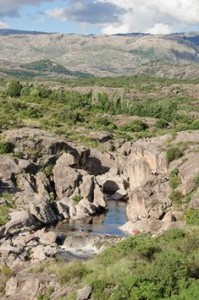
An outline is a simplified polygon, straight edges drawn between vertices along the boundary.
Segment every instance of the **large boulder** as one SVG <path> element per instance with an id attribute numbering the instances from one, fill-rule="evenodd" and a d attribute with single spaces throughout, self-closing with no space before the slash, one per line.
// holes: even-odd
<path id="1" fill-rule="evenodd" d="M 75 189 L 79 184 L 81 177 L 80 173 L 76 170 L 72 168 L 68 165 L 68 158 L 69 157 L 64 154 L 57 160 L 56 164 L 53 169 L 54 179 L 56 192 L 59 199 L 63 198 L 65 196 L 71 196 L 73 193 Z"/>
<path id="2" fill-rule="evenodd" d="M 79 187 L 79 193 L 83 199 L 85 199 L 89 201 L 89 202 L 93 202 L 94 198 L 94 189 L 95 187 L 94 176 L 86 174 L 84 174 L 82 178 L 82 182 L 80 186 Z"/>
<path id="3" fill-rule="evenodd" d="M 145 181 L 145 183 L 140 187 L 131 191 L 129 195 L 129 199 L 127 203 L 127 215 L 129 220 L 135 221 L 139 220 L 143 218 L 147 218 L 152 217 L 156 219 L 161 219 L 167 209 L 171 206 L 171 202 L 168 197 L 170 190 L 167 179 L 163 176 L 155 177 L 151 176 L 151 178 Z"/>
<path id="4" fill-rule="evenodd" d="M 17 232 L 21 230 L 28 230 L 37 228 L 39 224 L 40 223 L 36 221 L 31 214 L 26 211 L 14 211 L 9 214 L 10 216 L 10 220 L 5 226 L 5 233 L 12 233 Z"/>
<path id="5" fill-rule="evenodd" d="M 90 297 L 92 290 L 92 288 L 88 285 L 84 286 L 81 290 L 80 288 L 77 292 L 77 300 L 88 300 Z"/>
<path id="6" fill-rule="evenodd" d="M 30 203 L 29 206 L 29 213 L 33 216 L 34 216 L 36 220 L 37 220 L 43 224 L 51 224 L 59 219 L 52 208 L 51 204 L 47 201 L 46 202 L 42 202 L 38 203 L 39 202 Z"/>
<path id="7" fill-rule="evenodd" d="M 35 177 L 36 183 L 36 188 L 37 192 L 42 199 L 51 200 L 50 197 L 50 196 L 53 192 L 53 191 L 50 184 L 49 180 L 46 175 L 42 172 L 38 172 Z"/>

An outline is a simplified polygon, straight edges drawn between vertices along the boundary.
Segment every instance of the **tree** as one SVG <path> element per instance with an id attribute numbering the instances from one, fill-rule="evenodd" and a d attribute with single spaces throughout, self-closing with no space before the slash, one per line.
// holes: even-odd
<path id="1" fill-rule="evenodd" d="M 7 91 L 7 95 L 9 95 L 11 97 L 19 97 L 22 89 L 23 87 L 21 83 L 17 80 L 13 79 L 15 80 L 8 81 L 10 82 L 8 83 L 6 91 Z"/>

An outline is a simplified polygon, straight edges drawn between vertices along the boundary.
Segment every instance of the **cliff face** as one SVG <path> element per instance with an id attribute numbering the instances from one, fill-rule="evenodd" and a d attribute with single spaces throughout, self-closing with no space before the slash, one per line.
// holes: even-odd
<path id="1" fill-rule="evenodd" d="M 128 193 L 129 197 L 127 204 L 127 215 L 130 222 L 122 228 L 130 232 L 133 228 L 141 230 L 153 232 L 158 228 L 158 232 L 171 225 L 176 226 L 174 221 L 183 219 L 183 215 L 188 208 L 193 202 L 194 208 L 198 207 L 197 203 L 198 187 L 195 181 L 199 173 L 199 165 L 198 144 L 199 132 L 181 132 L 174 138 L 168 135 L 144 140 L 140 140 L 136 142 L 127 149 L 127 145 L 123 145 L 119 160 L 122 167 L 122 171 L 129 183 L 129 189 Z M 180 151 L 180 158 L 173 157 L 171 163 L 168 158 L 168 151 Z"/>

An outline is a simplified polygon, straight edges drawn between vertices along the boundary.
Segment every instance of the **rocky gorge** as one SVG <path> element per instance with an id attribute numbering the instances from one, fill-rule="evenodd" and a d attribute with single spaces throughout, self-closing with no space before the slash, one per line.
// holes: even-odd
<path id="1" fill-rule="evenodd" d="M 51 276 L 42 279 L 35 276 L 28 278 L 24 275 L 23 270 L 48 259 L 53 259 L 64 251 L 68 251 L 68 260 L 73 259 L 77 256 L 85 259 L 88 252 L 92 255 L 101 251 L 106 246 L 117 242 L 122 237 L 106 236 L 93 236 L 83 232 L 76 235 L 63 235 L 53 229 L 55 224 L 64 220 L 68 222 L 77 222 L 80 226 L 83 222 L 92 222 L 93 217 L 107 211 L 109 206 L 109 201 L 124 201 L 126 205 L 126 211 L 128 222 L 121 226 L 121 230 L 128 234 L 136 234 L 140 232 L 146 232 L 152 235 L 158 235 L 171 227 L 186 228 L 186 212 L 191 209 L 199 209 L 199 190 L 196 180 L 199 175 L 199 131 L 180 132 L 173 136 L 169 134 L 163 136 L 122 143 L 118 150 L 113 152 L 108 151 L 102 152 L 96 149 L 89 149 L 67 141 L 64 137 L 37 128 L 25 127 L 18 129 L 6 130 L 1 133 L 1 140 L 11 146 L 11 152 L 0 155 L 0 207 L 6 207 L 9 217 L 0 228 L 0 263 L 19 273 L 18 277 L 12 275 L 6 285 L 6 299 L 34 299 L 42 289 L 55 284 Z M 62 296 L 53 296 L 49 299 L 57 299 Z M 36 286 L 31 292 L 28 286 Z M 57 285 L 57 290 L 62 293 L 61 287 Z M 172 180 L 179 184 L 171 184 Z"/>

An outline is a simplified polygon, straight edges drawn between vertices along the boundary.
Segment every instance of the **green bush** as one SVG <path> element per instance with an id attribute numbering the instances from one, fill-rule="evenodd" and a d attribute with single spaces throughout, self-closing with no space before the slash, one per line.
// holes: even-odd
<path id="1" fill-rule="evenodd" d="M 178 174 L 179 172 L 179 170 L 177 169 L 173 169 L 175 170 L 171 171 L 169 178 L 169 185 L 172 189 L 176 189 L 178 186 L 179 185 L 181 184 L 181 179 Z"/>
<path id="2" fill-rule="evenodd" d="M 96 120 L 96 124 L 102 126 L 107 126 L 112 123 L 109 121 L 107 117 L 98 117 Z"/>
<path id="3" fill-rule="evenodd" d="M 183 194 L 179 191 L 175 190 L 173 190 L 169 196 L 170 200 L 171 198 L 172 203 L 176 204 L 180 204 L 181 203 L 183 198 L 184 198 Z"/>
<path id="4" fill-rule="evenodd" d="M 150 272 L 150 281 L 152 281 L 158 290 L 159 299 L 170 297 L 174 294 L 179 294 L 181 289 L 187 287 L 188 271 L 188 265 L 185 256 L 181 253 L 174 251 L 169 250 L 165 250 L 158 254 L 154 261 L 151 265 Z"/>
<path id="5" fill-rule="evenodd" d="M 190 129 L 194 130 L 198 130 L 199 128 L 199 120 L 197 119 L 198 120 L 194 120 L 190 126 Z"/>
<path id="6" fill-rule="evenodd" d="M 0 154 L 4 154 L 11 153 L 13 152 L 14 146 L 12 143 L 8 142 L 0 141 Z"/>
<path id="7" fill-rule="evenodd" d="M 0 206 L 0 225 L 3 225 L 7 223 L 9 219 L 9 214 L 8 216 L 9 211 L 9 207 L 5 206 Z"/>
<path id="8" fill-rule="evenodd" d="M 118 128 L 122 131 L 126 131 L 137 132 L 146 131 L 144 130 L 148 129 L 148 125 L 145 123 L 139 120 L 133 120 L 135 121 L 131 121 L 129 124 L 121 126 Z"/>
<path id="9" fill-rule="evenodd" d="M 73 201 L 78 202 L 84 198 L 80 195 L 78 193 L 76 196 L 75 194 L 72 198 L 72 200 L 75 200 Z"/>
<path id="10" fill-rule="evenodd" d="M 158 119 L 156 122 L 156 128 L 163 129 L 168 127 L 169 125 L 170 124 L 166 121 L 162 119 Z"/>
<path id="11" fill-rule="evenodd" d="M 105 300 L 109 298 L 108 295 L 110 292 L 108 293 L 108 289 L 110 291 L 111 283 L 110 283 L 103 279 L 94 279 L 92 283 L 91 282 L 92 290 L 92 294 L 93 294 L 95 298 L 93 299 L 100 299 Z M 106 292 L 107 289 L 107 294 Z"/>
<path id="12" fill-rule="evenodd" d="M 199 209 L 191 209 L 193 210 L 188 210 L 186 214 L 186 221 L 188 225 L 195 225 L 199 226 Z"/>
<path id="13" fill-rule="evenodd" d="M 168 165 L 171 161 L 172 161 L 176 159 L 180 158 L 184 155 L 183 154 L 182 150 L 177 147 L 172 147 L 168 149 L 166 155 Z"/>
<path id="14" fill-rule="evenodd" d="M 21 93 L 21 91 L 23 87 L 22 85 L 19 81 L 14 79 L 15 80 L 12 80 L 8 83 L 6 91 L 8 96 L 13 97 L 19 97 Z"/>

